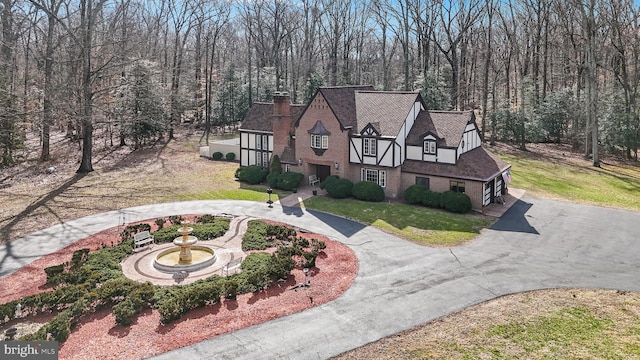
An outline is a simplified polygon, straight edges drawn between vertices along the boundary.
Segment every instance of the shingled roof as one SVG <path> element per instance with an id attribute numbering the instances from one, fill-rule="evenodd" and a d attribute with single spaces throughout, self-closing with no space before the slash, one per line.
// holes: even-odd
<path id="1" fill-rule="evenodd" d="M 343 128 L 351 127 L 355 128 L 357 124 L 355 94 L 356 91 L 372 91 L 375 89 L 371 86 L 346 86 L 342 87 L 320 87 L 317 92 L 321 93 Z"/>
<path id="2" fill-rule="evenodd" d="M 355 94 L 355 100 L 357 120 L 357 132 L 360 133 L 370 122 L 381 136 L 396 136 L 399 132 L 413 106 L 418 99 L 418 93 L 412 92 L 381 92 L 357 91 Z"/>
<path id="3" fill-rule="evenodd" d="M 249 110 L 242 123 L 240 129 L 245 130 L 268 132 L 273 132 L 272 123 L 273 109 L 274 103 L 255 102 Z M 301 116 L 305 108 L 305 105 L 299 104 L 291 104 L 290 107 L 292 122 L 293 123 Z"/>
<path id="4" fill-rule="evenodd" d="M 439 139 L 438 146 L 457 147 L 465 131 L 467 124 L 474 120 L 474 115 L 472 111 L 430 111 L 428 112 L 422 112 L 417 118 L 413 127 L 410 131 L 407 137 L 407 144 L 414 145 L 421 145 L 423 135 L 429 132 L 434 133 Z"/>
<path id="5" fill-rule="evenodd" d="M 428 133 L 433 133 L 437 138 L 439 135 L 428 112 L 423 110 L 418 115 L 416 119 L 412 128 L 407 136 L 406 143 L 409 145 L 415 145 L 422 146 L 422 136 Z M 443 146 L 444 142 L 437 144 Z"/>
<path id="6" fill-rule="evenodd" d="M 499 158 L 482 147 L 479 147 L 465 153 L 458 159 L 457 164 L 436 163 L 432 162 L 425 162 L 413 160 L 406 160 L 402 166 L 403 172 L 466 180 L 481 181 L 489 181 L 511 167 L 512 166 Z"/>
<path id="7" fill-rule="evenodd" d="M 467 124 L 475 119 L 472 111 L 429 111 L 430 116 L 435 127 L 439 137 L 444 140 L 446 146 L 453 147 L 457 147 L 462 138 Z"/>

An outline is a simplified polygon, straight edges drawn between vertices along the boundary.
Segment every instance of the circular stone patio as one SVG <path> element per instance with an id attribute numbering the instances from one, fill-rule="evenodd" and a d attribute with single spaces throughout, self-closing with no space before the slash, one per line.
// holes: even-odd
<path id="1" fill-rule="evenodd" d="M 246 230 L 248 221 L 255 218 L 247 216 L 236 216 L 231 219 L 228 231 L 221 237 L 210 240 L 199 240 L 197 244 L 211 248 L 215 251 L 216 261 L 211 265 L 199 270 L 182 273 L 178 271 L 171 273 L 160 271 L 154 267 L 154 260 L 161 252 L 176 247 L 173 243 L 158 244 L 152 244 L 135 251 L 133 255 L 126 258 L 121 264 L 124 275 L 131 279 L 142 282 L 148 281 L 156 285 L 166 286 L 178 284 L 187 284 L 217 274 L 222 276 L 229 275 L 238 270 L 240 261 L 247 255 L 241 249 L 242 238 Z"/>

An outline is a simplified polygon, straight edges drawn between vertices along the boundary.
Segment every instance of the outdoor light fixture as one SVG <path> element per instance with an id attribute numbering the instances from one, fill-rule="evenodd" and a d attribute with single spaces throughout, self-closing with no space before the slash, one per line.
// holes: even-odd
<path id="1" fill-rule="evenodd" d="M 301 157 L 298 161 L 298 165 L 301 166 L 303 162 L 302 158 Z"/>
<path id="2" fill-rule="evenodd" d="M 268 189 L 267 187 L 268 199 L 267 203 L 269 208 L 272 208 L 273 201 L 271 199 L 271 195 L 273 191 L 272 188 L 269 187 Z"/>
<path id="3" fill-rule="evenodd" d="M 339 169 L 339 163 L 336 161 L 334 164 L 334 166 L 336 170 Z"/>

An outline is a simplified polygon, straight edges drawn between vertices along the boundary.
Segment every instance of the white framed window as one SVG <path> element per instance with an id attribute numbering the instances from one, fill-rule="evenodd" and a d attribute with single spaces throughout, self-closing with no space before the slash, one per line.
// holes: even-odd
<path id="1" fill-rule="evenodd" d="M 386 187 L 386 170 L 378 170 L 374 169 L 362 168 L 361 171 L 361 181 L 368 181 L 376 183 L 382 187 Z"/>
<path id="2" fill-rule="evenodd" d="M 262 140 L 261 142 L 262 136 L 258 134 L 256 134 L 256 148 L 257 150 L 261 150 L 262 148 Z"/>
<path id="3" fill-rule="evenodd" d="M 436 143 L 434 140 L 425 140 L 423 144 L 423 152 L 426 154 L 435 155 L 437 154 L 437 150 Z"/>
<path id="4" fill-rule="evenodd" d="M 262 159 L 261 152 L 256 152 L 256 165 L 259 166 L 263 166 L 262 163 Z"/>
<path id="5" fill-rule="evenodd" d="M 266 135 L 262 135 L 262 150 L 267 150 L 269 149 L 268 136 Z"/>
<path id="6" fill-rule="evenodd" d="M 328 149 L 328 136 L 326 135 L 311 135 L 311 146 L 312 148 L 321 149 Z"/>
<path id="7" fill-rule="evenodd" d="M 267 152 L 262 152 L 262 166 L 264 167 L 268 167 L 269 163 L 269 153 Z"/>
<path id="8" fill-rule="evenodd" d="M 364 155 L 371 156 L 376 156 L 377 148 L 377 142 L 375 138 L 364 138 L 363 141 L 363 151 Z"/>

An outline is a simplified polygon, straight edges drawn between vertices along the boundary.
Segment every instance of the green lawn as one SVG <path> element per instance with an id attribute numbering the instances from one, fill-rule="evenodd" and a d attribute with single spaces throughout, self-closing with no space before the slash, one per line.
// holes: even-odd
<path id="1" fill-rule="evenodd" d="M 491 225 L 495 218 L 474 214 L 460 215 L 439 210 L 398 203 L 376 203 L 347 199 L 338 200 L 322 196 L 306 199 L 304 203 L 307 208 L 319 210 L 341 216 L 374 226 L 396 235 L 425 245 L 436 246 L 454 246 L 465 242 L 477 236 L 481 230 Z"/>
<path id="2" fill-rule="evenodd" d="M 626 165 L 614 165 L 603 163 L 600 168 L 586 165 L 582 166 L 551 160 L 539 160 L 503 154 L 499 154 L 501 158 L 512 164 L 512 187 L 527 190 L 530 195 L 567 200 L 582 203 L 611 207 L 635 210 L 640 210 L 640 166 Z"/>

